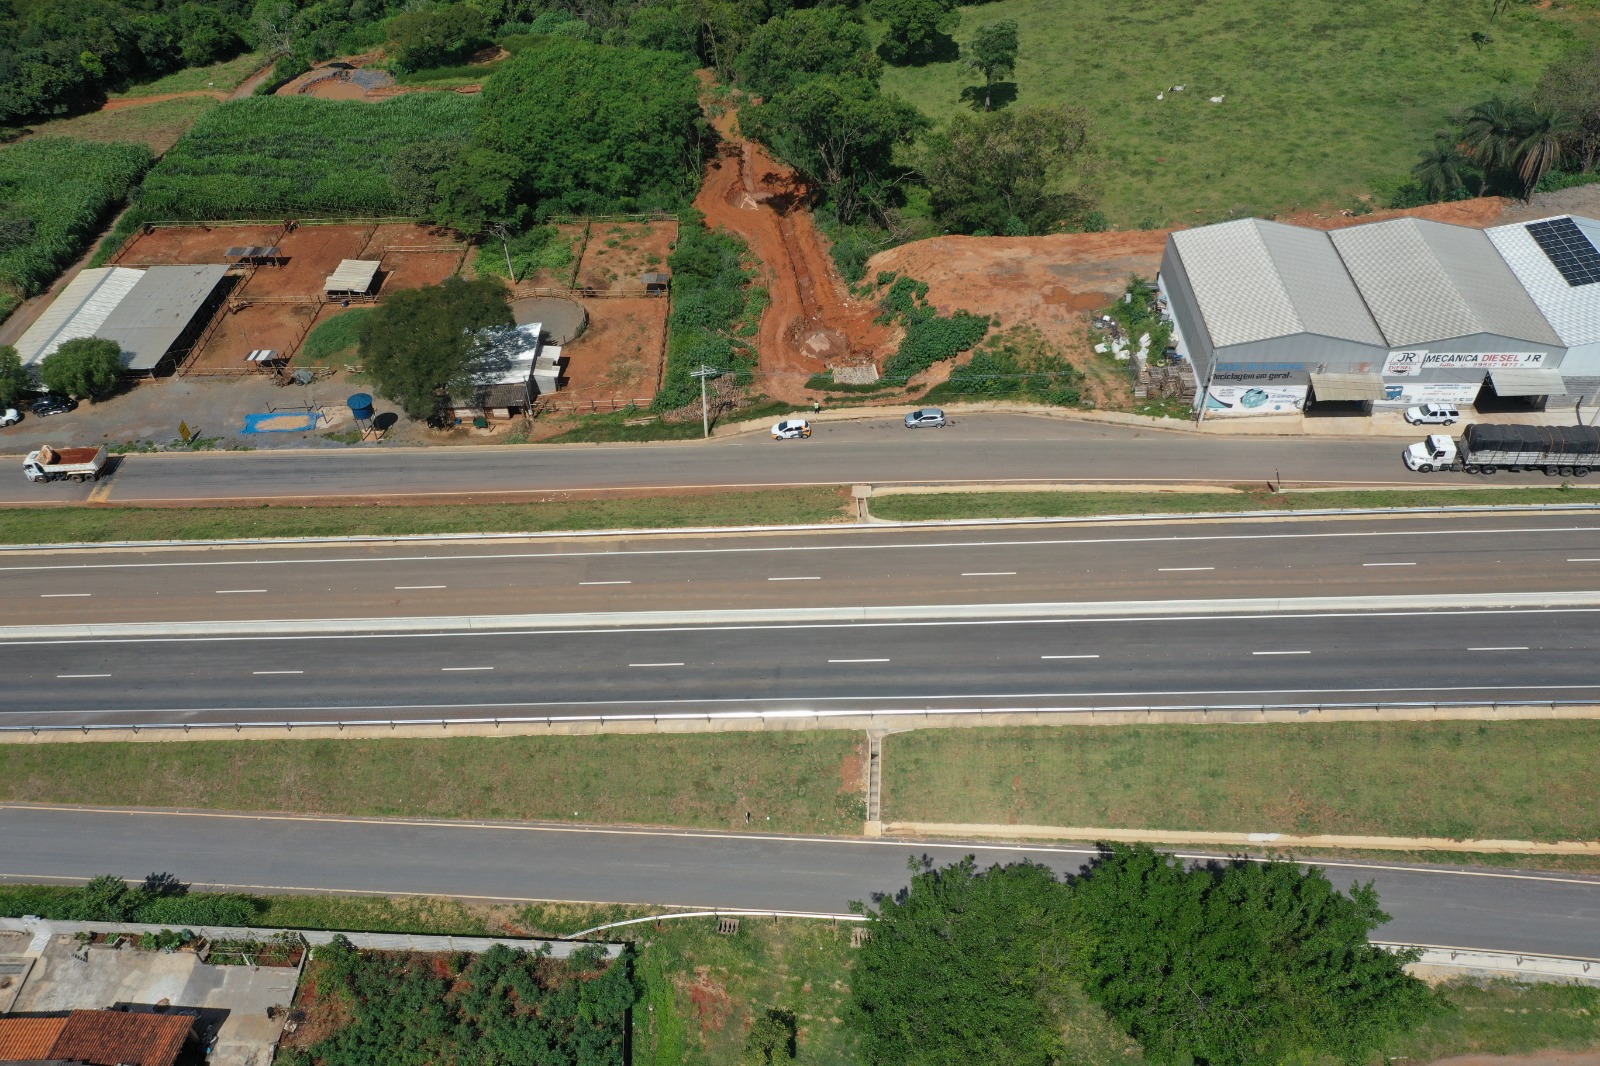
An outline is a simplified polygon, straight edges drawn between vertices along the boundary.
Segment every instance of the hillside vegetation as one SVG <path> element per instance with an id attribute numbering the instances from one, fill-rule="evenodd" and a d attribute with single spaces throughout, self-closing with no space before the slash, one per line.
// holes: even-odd
<path id="1" fill-rule="evenodd" d="M 1020 48 L 1013 82 L 996 87 L 996 99 L 1010 106 L 1069 103 L 1089 109 L 1105 160 L 1100 208 L 1112 226 L 1148 228 L 1323 205 L 1345 206 L 1374 187 L 1407 176 L 1421 147 L 1457 112 L 1490 92 L 1530 90 L 1551 60 L 1596 34 L 1592 3 L 1558 4 L 1548 10 L 1514 2 L 1490 24 L 1490 4 L 1434 0 L 1372 0 L 1342 5 L 1303 0 L 1232 0 L 1200 4 L 1189 0 L 1130 0 L 1110 6 L 1085 0 L 1000 0 L 962 8 L 955 41 L 969 42 L 980 25 L 1010 19 L 1018 23 Z M 885 67 L 883 89 L 902 95 L 941 124 L 963 109 L 962 90 L 982 81 L 949 50 L 937 62 Z"/>

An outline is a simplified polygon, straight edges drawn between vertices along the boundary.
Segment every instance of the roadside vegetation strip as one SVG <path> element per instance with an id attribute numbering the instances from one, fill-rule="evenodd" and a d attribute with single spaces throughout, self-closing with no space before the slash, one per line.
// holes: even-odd
<path id="1" fill-rule="evenodd" d="M 1269 725 L 1220 729 L 1192 726 L 925 730 L 892 736 L 884 744 L 883 818 L 887 821 L 1000 823 L 1180 830 L 1571 841 L 1600 839 L 1600 809 L 1592 802 L 1600 780 L 1600 721 L 1523 721 Z"/>
<path id="2" fill-rule="evenodd" d="M 823 486 L 720 493 L 690 493 L 674 496 L 626 497 L 516 504 L 451 503 L 447 506 L 264 506 L 199 508 L 79 507 L 0 509 L 0 544 L 52 544 L 117 542 L 136 540 L 221 540 L 271 537 L 366 536 L 641 529 L 834 523 L 843 520 L 850 497 L 844 488 Z"/>
<path id="3" fill-rule="evenodd" d="M 7 745 L 0 749 L 0 798 L 7 801 L 125 806 L 169 806 L 177 796 L 187 808 L 316 814 L 643 824 L 700 828 L 746 828 L 799 833 L 858 833 L 865 818 L 862 772 L 865 741 L 855 732 L 809 731 L 773 733 L 734 732 L 711 735 L 630 735 L 351 741 L 334 740 L 224 741 L 207 744 L 135 744 Z"/>
<path id="4" fill-rule="evenodd" d="M 1038 518 L 1122 515 L 1397 508 L 1404 507 L 1449 507 L 1600 503 L 1600 489 L 1534 486 L 1482 489 L 1327 490 L 1272 492 L 1252 489 L 1208 492 L 1135 492 L 1083 490 L 898 493 L 870 498 L 869 507 L 872 517 L 892 521 L 930 521 L 993 518 Z"/>

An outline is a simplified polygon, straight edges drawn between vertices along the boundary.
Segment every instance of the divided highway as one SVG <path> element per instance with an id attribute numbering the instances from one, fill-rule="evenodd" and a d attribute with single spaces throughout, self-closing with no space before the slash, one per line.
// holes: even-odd
<path id="1" fill-rule="evenodd" d="M 120 458 L 108 482 L 33 484 L 16 475 L 0 477 L 0 506 L 95 500 L 123 504 L 271 498 L 280 500 L 526 494 L 560 490 L 608 490 L 872 483 L 1039 481 L 1260 484 L 1272 481 L 1333 486 L 1459 484 L 1471 481 L 1463 474 L 1413 475 L 1400 462 L 1406 440 L 1217 437 L 1016 415 L 962 415 L 946 430 L 905 430 L 897 415 L 881 421 L 820 422 L 809 440 L 777 442 L 761 431 L 703 441 L 638 445 L 541 445 L 496 447 L 343 449 L 131 455 Z M 1541 475 L 1505 475 L 1499 480 L 1549 481 Z"/>
<path id="2" fill-rule="evenodd" d="M 893 893 L 905 884 L 907 856 L 928 856 L 942 865 L 974 852 L 982 865 L 1031 859 L 1073 873 L 1093 855 L 1085 847 L 851 839 L 572 826 L 431 823 L 411 820 L 331 819 L 67 810 L 0 806 L 0 877 L 24 881 L 90 877 L 110 871 L 136 878 L 154 869 L 170 869 L 199 884 L 255 889 L 450 895 L 516 901 L 534 899 L 785 910 L 837 913 L 877 892 Z M 1323 863 L 1337 887 L 1373 880 L 1393 921 L 1376 934 L 1384 941 L 1600 959 L 1600 878 L 1337 861 Z"/>

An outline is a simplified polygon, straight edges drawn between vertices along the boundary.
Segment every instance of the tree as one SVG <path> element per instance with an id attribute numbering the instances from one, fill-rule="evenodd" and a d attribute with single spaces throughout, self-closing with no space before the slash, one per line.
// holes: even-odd
<path id="1" fill-rule="evenodd" d="M 835 6 L 792 10 L 773 19 L 755 30 L 736 62 L 740 84 L 751 92 L 766 98 L 791 88 L 807 78 L 818 76 L 837 77 L 850 76 L 876 80 L 880 64 L 872 50 L 866 27 L 849 12 Z"/>
<path id="2" fill-rule="evenodd" d="M 514 322 L 503 286 L 491 280 L 471 281 L 453 277 L 438 285 L 400 291 L 386 298 L 363 324 L 359 353 L 383 396 L 399 404 L 412 419 L 434 418 L 452 386 L 464 387 L 470 374 L 491 354 L 489 338 L 495 327 L 511 327 Z"/>
<path id="3" fill-rule="evenodd" d="M 1559 166 L 1566 156 L 1566 144 L 1580 133 L 1580 125 L 1569 116 L 1548 108 L 1535 106 L 1527 112 L 1520 139 L 1513 149 L 1519 176 L 1522 180 L 1524 201 L 1529 200 L 1540 181 L 1553 169 Z"/>
<path id="4" fill-rule="evenodd" d="M 432 68 L 463 60 L 490 43 L 485 20 L 477 9 L 465 3 L 404 12 L 390 21 L 388 54 L 393 68 L 402 72 Z"/>
<path id="5" fill-rule="evenodd" d="M 441 178 L 457 163 L 463 145 L 458 140 L 436 139 L 420 141 L 403 146 L 396 155 L 390 175 L 398 206 L 403 214 L 420 217 L 429 217 L 440 202 L 439 186 Z"/>
<path id="6" fill-rule="evenodd" d="M 1351 1064 L 1365 1063 L 1386 1038 L 1417 1023 L 1437 1008 L 1432 992 L 1402 969 L 1415 953 L 1390 953 L 1371 944 L 1367 936 L 1387 920 L 1370 882 L 1340 894 L 1322 871 L 1289 862 L 1237 862 L 1190 869 L 1180 860 L 1143 846 L 1106 846 L 1087 874 L 1073 884 L 1070 925 L 1081 945 L 1074 967 L 1091 999 L 1100 1004 L 1114 1022 L 1140 1042 L 1150 1063 L 1204 1062 L 1212 1066 L 1258 1066 L 1330 1056 Z"/>
<path id="7" fill-rule="evenodd" d="M 1478 192 L 1481 196 L 1494 170 L 1510 170 L 1515 161 L 1517 149 L 1524 138 L 1528 120 L 1528 105 L 1523 101 L 1496 95 L 1467 109 L 1461 120 L 1461 151 L 1483 170 Z"/>
<path id="8" fill-rule="evenodd" d="M 739 1066 L 778 1066 L 795 1058 L 796 1018 L 792 1012 L 770 1009 L 753 1021 L 742 1050 Z"/>
<path id="9" fill-rule="evenodd" d="M 980 115 L 956 114 L 943 131 L 929 138 L 917 164 L 932 193 L 933 209 L 943 225 L 953 232 L 1021 235 L 1053 232 L 1064 224 L 1081 224 L 1094 206 L 1096 163 L 1090 145 L 1090 119 L 1085 111 L 1066 104 L 1015 109 Z"/>
<path id="10" fill-rule="evenodd" d="M 1013 73 L 1019 50 L 1018 25 L 1013 19 L 980 25 L 972 40 L 963 50 L 963 60 L 968 67 L 984 78 L 983 111 L 991 110 L 993 85 Z"/>
<path id="11" fill-rule="evenodd" d="M 0 409 L 14 406 L 22 396 L 33 389 L 35 384 L 32 376 L 22 364 L 19 353 L 15 347 L 10 345 L 0 345 Z"/>
<path id="12" fill-rule="evenodd" d="M 1419 161 L 1411 172 L 1431 201 L 1449 200 L 1463 194 L 1465 190 L 1464 176 L 1468 163 L 1451 134 L 1442 131 L 1436 133 L 1432 147 L 1419 153 Z"/>
<path id="13" fill-rule="evenodd" d="M 1567 115 L 1577 125 L 1571 136 L 1572 152 L 1583 172 L 1592 171 L 1600 160 L 1600 45 L 1583 51 L 1573 52 L 1552 63 L 1542 76 L 1534 97 L 1539 106 Z"/>
<path id="14" fill-rule="evenodd" d="M 948 41 L 948 34 L 960 22 L 955 0 L 871 0 L 870 9 L 874 17 L 887 24 L 887 30 L 879 46 L 880 54 L 891 63 L 902 64 L 930 58 Z"/>
<path id="15" fill-rule="evenodd" d="M 689 203 L 698 184 L 704 128 L 698 101 L 699 85 L 684 57 L 638 49 L 597 45 L 563 37 L 550 37 L 508 59 L 485 86 L 479 123 L 463 162 L 466 174 L 441 182 L 441 191 L 469 189 L 480 195 L 487 179 L 497 196 L 504 189 L 512 205 L 536 205 L 540 211 L 585 214 L 679 208 Z"/>
<path id="16" fill-rule="evenodd" d="M 841 222 L 852 222 L 869 208 L 883 211 L 889 189 L 895 180 L 893 155 L 897 148 L 907 147 L 929 123 L 913 106 L 894 96 L 881 94 L 873 83 L 859 78 L 809 80 L 744 113 L 744 132 L 767 144 L 820 185 Z"/>
<path id="17" fill-rule="evenodd" d="M 39 370 L 40 380 L 48 391 L 72 397 L 98 399 L 110 394 L 118 385 L 124 368 L 121 345 L 114 340 L 92 337 L 69 340 L 61 344 L 55 352 L 43 360 Z"/>
<path id="18" fill-rule="evenodd" d="M 1060 1058 L 1061 1028 L 1052 1008 L 1054 987 L 1067 971 L 1066 891 L 1047 867 L 1024 863 L 978 872 L 972 856 L 952 866 L 916 873 L 907 892 L 880 901 L 868 924 L 871 937 L 861 948 L 852 980 L 849 1020 L 861 1038 L 862 1059 L 869 1066 L 964 1066 L 971 1063 L 1009 1063 L 1018 1066 L 1046 1066 Z"/>

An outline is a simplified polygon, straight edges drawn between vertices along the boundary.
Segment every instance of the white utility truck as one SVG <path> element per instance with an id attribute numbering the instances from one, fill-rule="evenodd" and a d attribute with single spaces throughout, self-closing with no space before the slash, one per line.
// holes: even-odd
<path id="1" fill-rule="evenodd" d="M 1593 468 L 1600 468 L 1600 428 L 1585 426 L 1550 426 L 1474 424 L 1467 427 L 1458 440 L 1445 435 L 1432 435 L 1406 449 L 1404 456 L 1405 465 L 1415 472 L 1454 471 L 1490 475 L 1498 471 L 1541 470 L 1548 476 L 1586 477 Z"/>
<path id="2" fill-rule="evenodd" d="M 107 464 L 107 450 L 105 446 L 72 448 L 57 448 L 46 445 L 27 455 L 23 468 L 25 476 L 32 482 L 43 482 L 66 479 L 79 482 L 97 480 Z"/>

